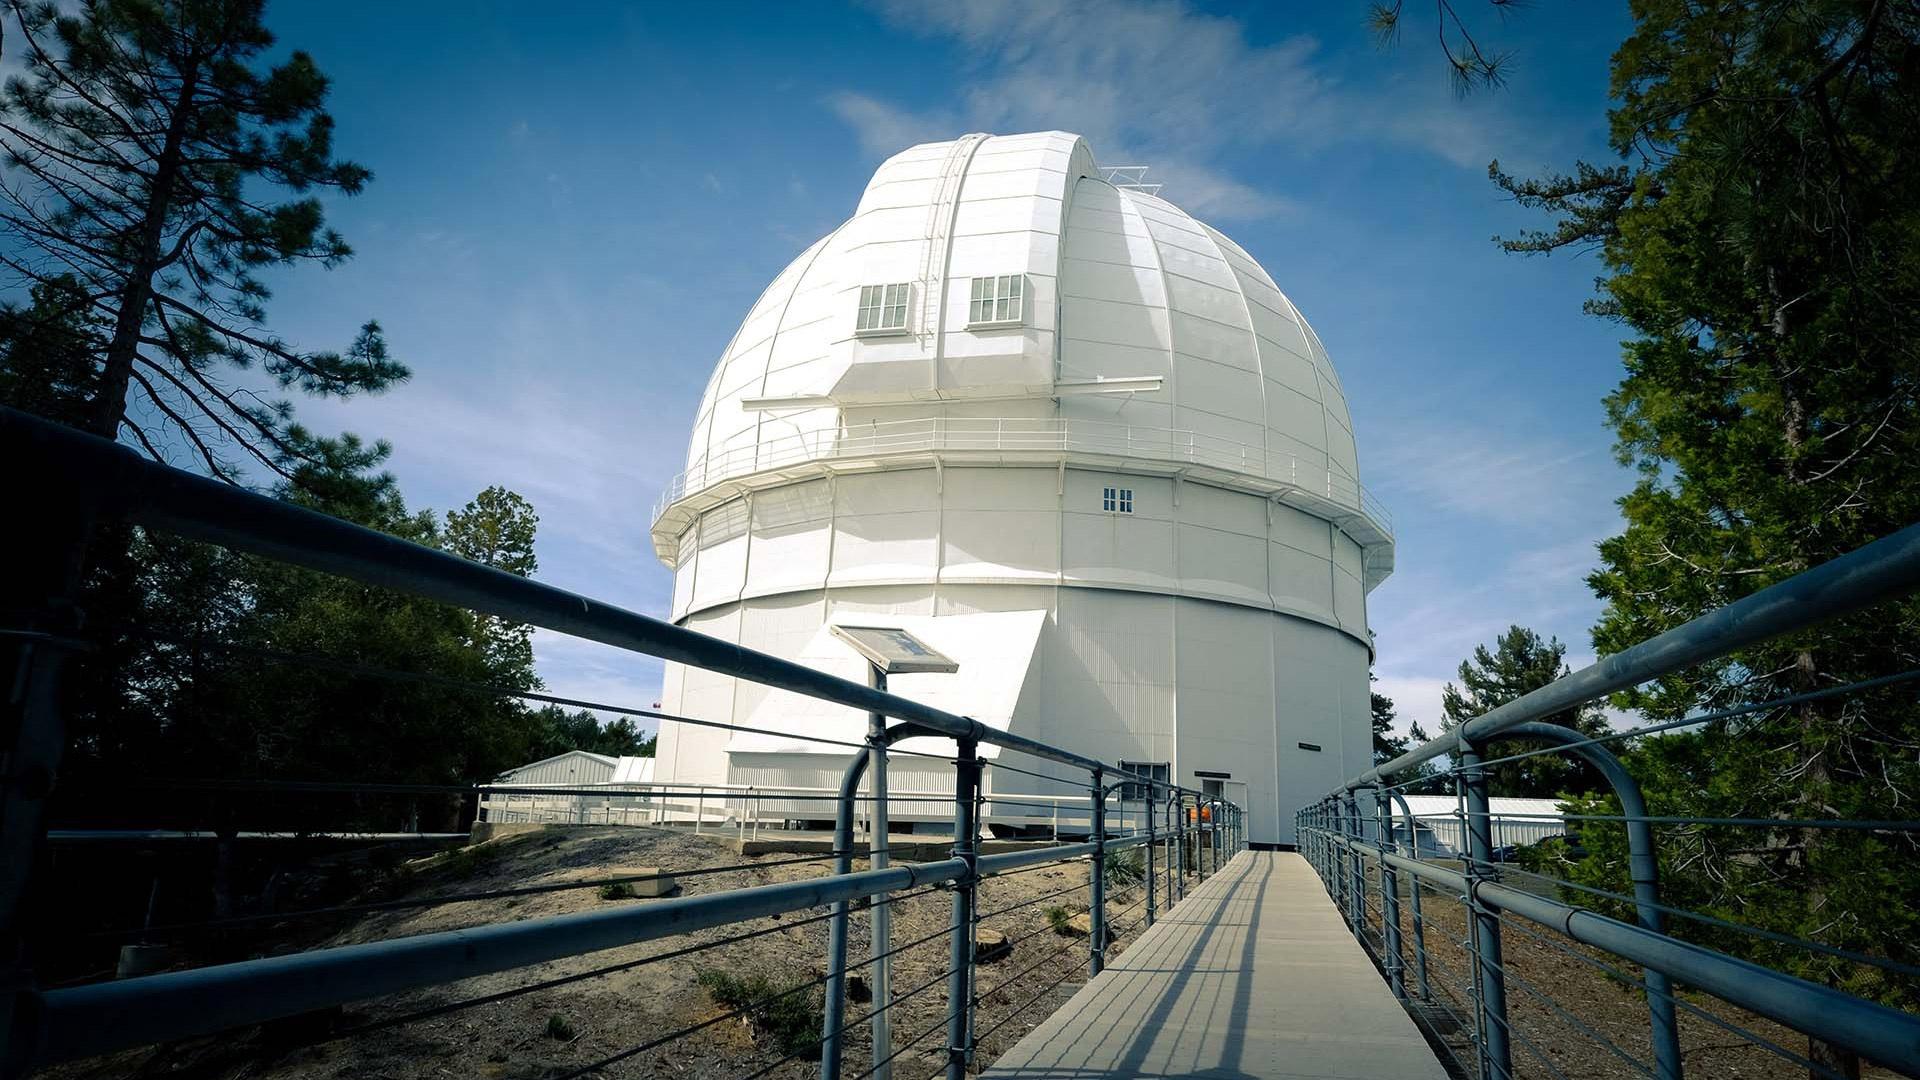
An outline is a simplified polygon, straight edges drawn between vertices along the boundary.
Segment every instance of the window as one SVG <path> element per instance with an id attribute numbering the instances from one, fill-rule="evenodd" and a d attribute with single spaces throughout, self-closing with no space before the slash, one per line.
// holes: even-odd
<path id="1" fill-rule="evenodd" d="M 1151 778 L 1156 781 L 1165 782 L 1170 778 L 1169 764 L 1165 762 L 1143 762 L 1122 760 L 1118 763 L 1123 770 Z M 1147 798 L 1148 784 L 1127 782 L 1121 785 L 1119 793 L 1122 801 L 1140 801 Z"/>
<path id="2" fill-rule="evenodd" d="M 1133 493 L 1131 489 L 1110 487 L 1105 487 L 1103 494 L 1103 510 L 1110 513 L 1122 513 L 1129 514 L 1133 513 Z"/>
<path id="3" fill-rule="evenodd" d="M 1003 275 L 994 277 L 977 277 L 973 278 L 968 321 L 970 327 L 1020 324 L 1024 316 L 1024 275 Z"/>
<path id="4" fill-rule="evenodd" d="M 911 293 L 910 283 L 862 286 L 855 333 L 872 334 L 905 332 L 907 328 L 907 310 Z"/>

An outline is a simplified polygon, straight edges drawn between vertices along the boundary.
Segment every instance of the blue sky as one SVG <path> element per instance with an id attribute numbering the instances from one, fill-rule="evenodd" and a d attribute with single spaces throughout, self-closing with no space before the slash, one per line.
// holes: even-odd
<path id="1" fill-rule="evenodd" d="M 1076 130 L 1104 163 L 1150 163 L 1169 198 L 1224 230 L 1257 257 L 1315 326 L 1342 374 L 1359 438 L 1363 480 L 1394 512 L 1399 570 L 1369 598 L 1382 685 L 1409 717 L 1436 727 L 1439 691 L 1465 653 L 1514 621 L 1560 636 L 1583 663 L 1597 606 L 1582 582 L 1631 477 L 1613 463 L 1600 400 L 1619 378 L 1618 329 L 1580 312 L 1600 267 L 1593 258 L 1504 256 L 1488 238 L 1536 222 L 1487 183 L 1489 158 L 1521 173 L 1605 155 L 1606 57 L 1629 29 L 1623 5 L 1554 3 L 1480 21 L 1485 40 L 1516 51 L 1507 90 L 1460 99 L 1451 92 L 1425 11 L 1414 11 L 1398 48 L 1377 50 L 1364 27 L 1365 4 L 966 4 L 589 6 L 275 3 L 267 16 L 285 46 L 307 49 L 333 79 L 339 150 L 376 172 L 365 195 L 333 203 L 332 219 L 358 250 L 349 265 L 276 277 L 271 325 L 308 348 L 344 344 L 360 321 L 377 316 L 414 380 L 381 398 L 302 404 L 309 423 L 391 439 L 394 466 L 413 505 L 448 509 L 495 482 L 526 494 L 543 517 L 538 548 L 543 579 L 648 613 L 663 614 L 671 583 L 647 542 L 650 508 L 662 484 L 683 465 L 685 434 L 711 364 L 762 287 L 797 251 L 850 214 L 875 164 L 904 145 L 975 131 Z M 658 663 L 542 634 L 539 667 L 554 691 L 643 706 L 657 698 Z"/>

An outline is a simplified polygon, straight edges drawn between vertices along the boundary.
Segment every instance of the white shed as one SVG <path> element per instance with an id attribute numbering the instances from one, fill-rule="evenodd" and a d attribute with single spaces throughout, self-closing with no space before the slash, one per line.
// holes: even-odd
<path id="1" fill-rule="evenodd" d="M 559 787 L 570 787 L 606 783 L 613 780 L 619 760 L 613 757 L 579 750 L 572 750 L 517 767 L 503 774 L 494 782 L 498 785 Z"/>
<path id="2" fill-rule="evenodd" d="M 1555 799 L 1494 797 L 1489 800 L 1492 840 L 1494 847 L 1509 845 L 1525 846 L 1568 831 L 1560 802 Z M 1459 814 L 1459 802 L 1455 795 L 1407 795 L 1406 802 L 1416 818 L 1451 850 L 1464 851 L 1465 842 Z"/>

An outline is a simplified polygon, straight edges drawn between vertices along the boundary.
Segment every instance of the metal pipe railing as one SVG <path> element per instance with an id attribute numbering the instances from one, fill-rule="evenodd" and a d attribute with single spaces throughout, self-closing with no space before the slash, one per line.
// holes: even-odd
<path id="1" fill-rule="evenodd" d="M 1402 969 L 1396 878 L 1409 877 L 1419 998 L 1431 1002 L 1421 898 L 1422 884 L 1455 893 L 1462 905 L 1470 965 L 1462 991 L 1471 1005 L 1476 1074 L 1488 1080 L 1513 1076 L 1515 1042 L 1539 1050 L 1515 1029 L 1506 1004 L 1511 962 L 1503 950 L 1501 914 L 1515 915 L 1641 967 L 1655 1080 L 1679 1080 L 1684 1075 L 1676 1008 L 1701 1011 L 1677 1000 L 1674 987 L 1680 983 L 1808 1034 L 1809 1038 L 1876 1061 L 1906 1075 L 1920 1076 L 1920 1017 L 1668 935 L 1653 823 L 1746 825 L 1766 829 L 1832 826 L 1914 832 L 1913 822 L 1792 822 L 1762 818 L 1652 817 L 1634 776 L 1602 743 L 1631 735 L 1631 731 L 1592 737 L 1544 720 L 1609 694 L 1915 591 L 1920 585 L 1920 526 L 1913 526 L 1722 607 L 1469 720 L 1443 736 L 1351 778 L 1295 817 L 1304 851 L 1355 935 L 1366 942 L 1366 873 L 1369 860 L 1380 870 L 1382 894 L 1382 967 L 1392 983 Z M 1496 849 L 1485 750 L 1494 739 L 1519 739 L 1548 744 L 1527 754 L 1569 754 L 1597 768 L 1621 803 L 1620 815 L 1570 814 L 1565 818 L 1619 822 L 1624 830 L 1632 895 L 1593 890 L 1632 905 L 1634 924 L 1511 887 L 1503 881 L 1512 848 Z M 1391 778 L 1451 754 L 1465 854 L 1460 872 L 1421 859 L 1420 824 Z M 1749 930 L 1767 939 L 1892 970 L 1902 967 L 1893 961 L 1762 930 Z M 1398 850 L 1386 801 L 1398 799 L 1406 822 L 1408 851 Z M 1356 809 L 1356 795 L 1365 788 L 1374 790 L 1374 833 L 1370 837 Z M 1911 677 L 1913 672 L 1857 682 L 1838 691 L 1864 690 Z M 1808 1066 L 1817 1075 L 1840 1075 L 1816 1063 Z M 1751 1042 L 1785 1054 L 1764 1037 Z M 1750 929 L 1713 918 L 1718 927 Z M 1708 723 L 1714 714 L 1683 723 Z"/>
<path id="2" fill-rule="evenodd" d="M 862 898 L 881 908 L 901 889 L 940 884 L 952 890 L 946 1057 L 949 1077 L 961 1077 L 973 1065 L 976 890 L 980 879 L 1050 862 L 1087 858 L 1094 903 L 1089 959 L 1097 972 L 1111 943 L 1104 894 L 1107 855 L 1155 843 L 1154 830 L 1109 838 L 1105 819 L 1110 777 L 1144 785 L 1149 803 L 1163 792 L 1177 805 L 1208 808 L 1192 822 L 1193 840 L 1213 848 L 1212 864 L 1200 859 L 1202 876 L 1219 867 L 1226 841 L 1237 845 L 1238 808 L 1182 787 L 794 663 L 147 460 L 112 443 L 0 408 L 0 457 L 38 478 L 32 492 L 80 493 L 60 509 L 121 520 L 783 689 L 899 721 L 853 749 L 839 794 L 816 797 L 837 802 L 832 875 L 828 877 L 309 952 L 106 983 L 36 991 L 25 978 L 6 1015 L 30 1021 L 30 1039 L 10 1045 L 5 1071 L 211 1033 L 372 998 L 759 918 L 827 906 L 829 956 L 823 986 L 822 1075 L 838 1077 L 844 1036 L 847 957 L 851 905 Z M 882 853 L 865 872 L 853 871 L 855 807 L 863 771 L 895 741 L 908 736 L 950 736 L 956 743 L 953 857 L 919 865 L 886 865 Z M 980 854 L 982 742 L 1083 770 L 1092 777 L 1090 841 L 995 855 Z M 61 730 L 57 701 L 42 694 L 26 700 L 24 731 L 40 737 Z M 488 787 L 509 797 L 578 796 L 584 788 Z M 810 797 L 751 789 L 721 795 L 756 807 L 761 799 Z M 895 949 L 878 933 L 868 963 L 882 964 Z M 877 1071 L 893 1056 L 883 1033 L 874 1048 Z M 705 799 L 710 785 L 680 785 L 693 791 L 648 791 Z M 899 800 L 881 786 L 874 820 L 883 822 L 886 802 Z M 294 783 L 286 790 L 328 791 L 341 785 Z M 16 885 L 28 863 L 0 875 Z M 889 842 L 881 832 L 873 837 L 875 854 Z M 601 788 L 588 794 L 614 799 L 619 791 Z"/>
<path id="3" fill-rule="evenodd" d="M 197 476 L 142 458 L 130 448 L 0 407 L 0 459 L 65 480 L 86 493 L 102 513 L 195 539 L 589 640 L 914 723 L 944 736 L 966 738 L 1084 769 L 1105 768 L 1117 775 L 1127 773 L 1091 757 L 1037 741 L 781 658 L 729 642 L 212 479 Z"/>
<path id="4" fill-rule="evenodd" d="M 1544 719 L 1595 699 L 1732 652 L 1920 589 L 1920 524 L 1911 526 L 1692 620 L 1526 694 L 1349 780 L 1342 790 L 1370 785 L 1471 744 L 1484 745 L 1489 739 L 1520 724 Z"/>
<path id="5" fill-rule="evenodd" d="M 1364 839 L 1317 829 L 1333 846 L 1356 852 L 1367 850 L 1413 876 L 1469 896 L 1491 910 L 1513 913 L 1573 940 L 1662 973 L 1672 979 L 1792 1028 L 1818 1027 L 1820 1035 L 1907 1075 L 1920 1075 L 1920 1016 L 1885 1007 L 1858 997 L 1587 910 L 1428 863 L 1379 850 Z"/>

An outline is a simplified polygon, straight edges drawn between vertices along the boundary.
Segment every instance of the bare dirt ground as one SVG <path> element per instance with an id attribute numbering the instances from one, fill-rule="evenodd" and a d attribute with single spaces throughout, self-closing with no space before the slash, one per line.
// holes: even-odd
<path id="1" fill-rule="evenodd" d="M 1501 936 L 1515 1080 L 1639 1080 L 1652 1074 L 1649 1017 L 1636 966 L 1574 942 L 1517 916 L 1503 916 Z M 1808 1068 L 1732 1029 L 1743 1029 L 1785 1051 L 1804 1056 L 1808 1049 L 1806 1036 L 1704 994 L 1682 988 L 1677 995 L 1683 1070 L 1688 1080 L 1749 1080 L 1808 1077 Z M 1427 1011 L 1444 1028 L 1450 1026 L 1449 1009 L 1467 1025 L 1445 1041 L 1470 1065 L 1475 1054 L 1469 1041 L 1473 1011 L 1465 910 L 1457 899 L 1423 887 L 1421 901 L 1431 990 L 1442 1006 Z M 1409 988 L 1415 983 L 1411 905 L 1402 900 L 1401 921 Z M 1862 1071 L 1866 1080 L 1894 1080 L 1896 1073 L 1869 1065 Z M 1379 914 L 1374 912 L 1372 945 L 1378 953 Z M 1597 966 L 1615 968 L 1626 980 Z"/>
<path id="2" fill-rule="evenodd" d="M 828 927 L 822 910 L 752 921 L 357 1004 L 338 1014 L 103 1058 L 43 1073 L 72 1080 L 161 1076 L 232 1080 L 482 1077 L 491 1080 L 553 1080 L 627 1053 L 587 1075 L 619 1078 L 810 1076 L 818 1069 L 812 1053 L 788 1061 L 772 1034 L 744 1018 L 724 1019 L 650 1049 L 635 1049 L 727 1014 L 696 980 L 703 969 L 768 976 L 784 987 L 822 976 Z M 746 863 L 746 868 L 681 879 L 679 895 L 696 895 L 827 875 L 829 860 L 794 863 L 791 855 L 742 857 L 686 832 L 635 827 L 559 828 L 499 840 L 414 866 L 408 896 L 439 896 L 640 873 L 646 866 L 682 872 Z M 1089 863 L 1077 860 L 986 879 L 978 889 L 982 928 L 1004 932 L 1012 952 L 977 969 L 979 1062 L 983 1067 L 1039 1023 L 1086 978 L 1087 939 L 1060 935 L 1049 925 L 1047 909 L 1086 910 Z M 894 956 L 892 1028 L 898 1080 L 917 1080 L 943 1067 L 950 893 L 927 890 L 892 904 L 895 947 L 926 939 Z M 327 936 L 306 935 L 299 944 L 338 945 L 657 901 L 603 898 L 597 888 L 584 888 L 505 899 L 462 901 L 364 916 Z M 1110 889 L 1108 909 L 1118 954 L 1142 930 L 1143 892 L 1136 888 Z M 568 976 L 623 966 L 561 985 L 411 1020 L 407 1016 Z M 862 1021 L 845 1032 L 846 1076 L 855 1077 L 871 1064 L 868 1025 Z M 868 957 L 868 912 L 858 909 L 852 921 L 850 963 Z M 639 961 L 759 930 L 767 934 L 649 963 Z M 849 1021 L 865 1016 L 871 1003 L 849 1003 Z"/>

